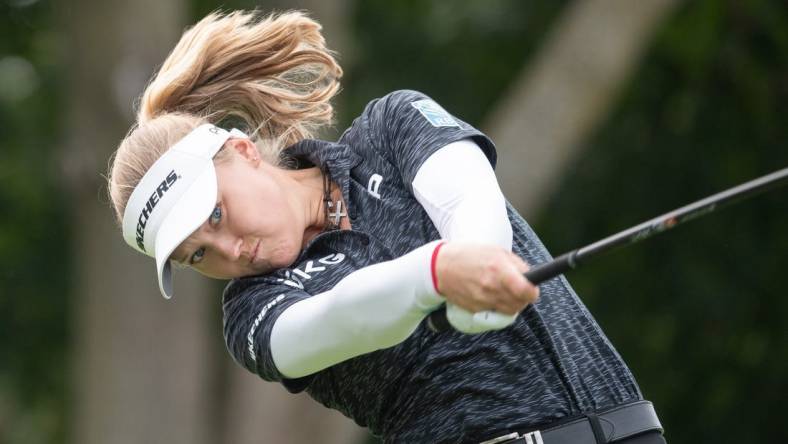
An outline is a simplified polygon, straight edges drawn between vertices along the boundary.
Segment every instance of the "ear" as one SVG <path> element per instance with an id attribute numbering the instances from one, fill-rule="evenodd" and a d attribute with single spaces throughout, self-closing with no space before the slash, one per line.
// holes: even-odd
<path id="1" fill-rule="evenodd" d="M 241 158 L 251 163 L 253 167 L 257 167 L 261 161 L 260 155 L 255 144 L 249 138 L 230 138 L 226 143 L 226 147 L 234 151 L 234 153 L 240 155 Z"/>

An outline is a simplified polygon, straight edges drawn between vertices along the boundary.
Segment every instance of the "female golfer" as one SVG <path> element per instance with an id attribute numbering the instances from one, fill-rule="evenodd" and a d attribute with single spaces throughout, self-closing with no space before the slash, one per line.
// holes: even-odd
<path id="1" fill-rule="evenodd" d="M 318 141 L 311 136 L 333 118 L 330 100 L 338 90 L 341 70 L 325 46 L 318 23 L 295 11 L 261 19 L 253 13 L 211 14 L 185 33 L 142 96 L 137 122 L 117 149 L 108 178 L 111 198 L 127 244 L 155 259 L 162 295 L 172 296 L 171 262 L 180 263 L 210 277 L 231 280 L 223 296 L 226 347 L 239 364 L 268 381 L 278 381 L 292 392 L 306 391 L 318 402 L 340 411 L 388 442 L 407 443 L 437 442 L 626 443 L 662 443 L 661 428 L 650 402 L 644 401 L 632 374 L 564 278 L 549 280 L 539 290 L 523 278 L 529 264 L 551 259 L 538 238 L 502 195 L 493 171 L 497 156 L 491 140 L 420 92 L 397 91 L 371 101 L 337 142 Z M 426 328 L 425 316 L 447 302 L 450 322 L 460 331 L 436 333 Z"/>

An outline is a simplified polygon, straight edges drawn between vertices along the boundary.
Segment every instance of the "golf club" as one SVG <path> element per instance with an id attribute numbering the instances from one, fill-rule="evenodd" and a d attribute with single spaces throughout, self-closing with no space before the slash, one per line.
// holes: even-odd
<path id="1" fill-rule="evenodd" d="M 523 275 L 532 283 L 537 285 L 575 268 L 588 259 L 621 246 L 635 243 L 672 228 L 682 223 L 710 213 L 723 206 L 749 198 L 773 188 L 788 183 L 788 167 L 705 198 L 652 219 L 588 245 L 564 254 L 549 262 L 536 265 Z M 453 329 L 447 318 L 445 306 L 429 314 L 428 327 L 437 332 Z"/>

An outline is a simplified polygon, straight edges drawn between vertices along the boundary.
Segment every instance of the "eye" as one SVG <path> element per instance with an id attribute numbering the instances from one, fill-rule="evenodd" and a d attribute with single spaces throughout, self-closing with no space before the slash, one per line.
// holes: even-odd
<path id="1" fill-rule="evenodd" d="M 199 249 L 194 252 L 191 256 L 189 260 L 189 264 L 192 265 L 200 262 L 202 259 L 205 253 L 205 249 L 204 247 L 200 247 Z"/>
<path id="2" fill-rule="evenodd" d="M 218 204 L 214 209 L 210 216 L 209 221 L 210 225 L 217 225 L 221 220 L 222 214 L 222 210 L 221 208 Z"/>

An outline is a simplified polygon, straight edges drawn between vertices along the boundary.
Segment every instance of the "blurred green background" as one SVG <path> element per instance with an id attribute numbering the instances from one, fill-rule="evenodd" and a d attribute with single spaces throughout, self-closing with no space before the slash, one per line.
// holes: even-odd
<path id="1" fill-rule="evenodd" d="M 150 382 L 168 373 L 179 379 L 189 370 L 156 355 L 148 370 L 121 368 L 93 342 L 97 335 L 115 334 L 111 316 L 102 315 L 96 302 L 114 298 L 90 281 L 89 275 L 111 279 L 117 256 L 129 254 L 113 224 L 102 181 L 109 155 L 133 121 L 133 101 L 184 28 L 217 7 L 267 10 L 310 6 L 310 2 L 193 1 L 120 3 L 92 1 L 0 0 L 0 443 L 149 442 L 278 442 L 274 437 L 248 441 L 233 433 L 237 401 L 224 394 L 232 363 L 210 371 L 191 386 L 207 392 L 188 396 L 192 416 L 173 426 L 181 430 L 200 419 L 199 439 L 179 437 L 178 431 L 135 433 L 162 426 L 151 418 L 115 426 L 118 398 L 88 395 L 150 370 Z M 521 211 L 555 256 L 689 202 L 788 165 L 788 7 L 780 0 L 665 2 L 649 31 L 637 36 L 641 50 L 613 86 L 576 138 L 564 143 L 572 148 L 537 201 Z M 788 443 L 784 421 L 788 387 L 788 299 L 781 278 L 788 264 L 788 189 L 782 189 L 700 219 L 669 233 L 599 259 L 568 277 L 635 374 L 646 397 L 655 402 L 670 443 Z M 493 113 L 518 86 L 539 84 L 527 74 L 557 50 L 584 4 L 602 13 L 640 7 L 639 2 L 407 1 L 314 2 L 313 17 L 324 24 L 329 45 L 338 48 L 345 75 L 336 105 L 341 132 L 369 100 L 399 88 L 422 90 L 459 117 L 488 131 L 499 143 L 499 160 L 529 177 L 529 134 L 506 146 L 495 135 L 496 115 L 516 119 L 517 106 Z M 229 361 L 223 348 L 217 286 L 198 315 L 203 341 L 188 367 L 206 368 Z M 134 339 L 162 321 L 152 312 L 133 313 L 139 320 L 118 341 L 137 364 L 157 339 L 137 344 Z M 140 41 L 144 62 L 134 64 L 135 45 L 110 45 L 150 33 L 164 15 L 177 17 L 161 41 Z M 293 413 L 297 429 L 317 424 L 310 434 L 326 433 L 328 425 Z M 582 53 L 604 64 L 610 48 L 600 46 Z M 125 298 L 117 310 L 119 320 L 138 303 Z M 508 161 L 507 152 L 522 152 L 524 163 Z M 591 83 L 598 71 L 573 73 Z M 153 281 L 152 264 L 146 264 L 144 279 Z M 561 134 L 564 122 L 553 121 L 550 127 Z M 97 317 L 108 323 L 84 330 Z M 372 438 L 348 432 L 356 443 Z M 85 248 L 94 233 L 101 245 Z M 269 402 L 272 395 L 260 395 L 256 402 Z M 105 64 L 98 58 L 103 52 L 112 55 Z M 149 291 L 137 300 L 159 298 Z"/>

